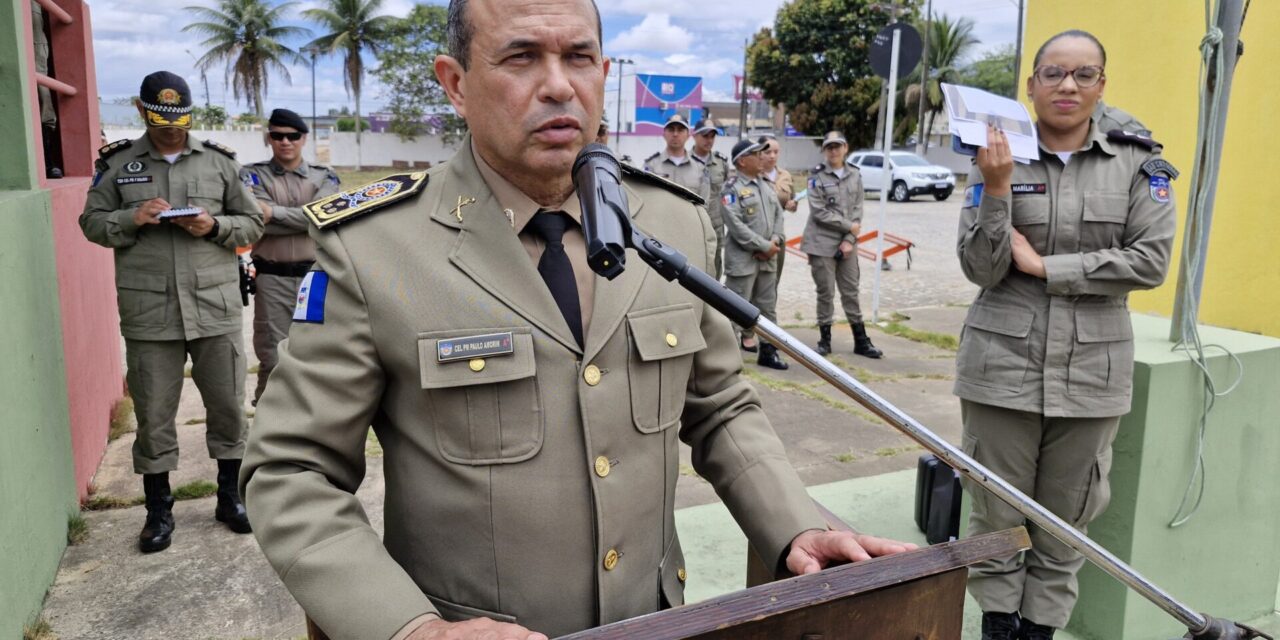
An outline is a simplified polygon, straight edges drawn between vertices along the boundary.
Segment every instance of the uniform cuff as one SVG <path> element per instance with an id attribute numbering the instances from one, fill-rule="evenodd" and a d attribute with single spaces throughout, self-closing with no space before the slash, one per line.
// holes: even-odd
<path id="1" fill-rule="evenodd" d="M 1073 285 L 1084 280 L 1083 255 L 1078 253 L 1068 254 L 1049 255 L 1042 258 L 1046 274 L 1047 286 L 1047 292 L 1051 295 L 1071 295 Z"/>
<path id="2" fill-rule="evenodd" d="M 858 241 L 858 237 L 851 233 L 847 233 L 842 239 L 842 241 L 846 241 L 852 244 L 856 245 Z"/>
<path id="3" fill-rule="evenodd" d="M 439 614 L 427 613 L 411 620 L 402 627 L 390 640 L 404 640 L 420 626 L 432 620 L 440 618 Z"/>

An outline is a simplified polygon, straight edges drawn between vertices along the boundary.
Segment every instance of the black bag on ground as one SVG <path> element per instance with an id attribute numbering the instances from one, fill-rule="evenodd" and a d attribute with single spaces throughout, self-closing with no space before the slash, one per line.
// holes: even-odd
<path id="1" fill-rule="evenodd" d="M 932 454 L 926 454 L 919 457 L 915 499 L 915 521 L 920 531 L 926 535 L 926 539 L 929 544 L 937 544 L 958 538 L 961 507 L 961 489 L 959 473 Z"/>

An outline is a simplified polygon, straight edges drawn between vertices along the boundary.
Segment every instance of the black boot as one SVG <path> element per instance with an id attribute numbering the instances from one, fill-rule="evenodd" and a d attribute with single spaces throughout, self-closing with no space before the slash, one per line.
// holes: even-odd
<path id="1" fill-rule="evenodd" d="M 146 508 L 147 514 L 144 526 L 138 538 L 139 549 L 144 553 L 158 552 L 169 547 L 175 525 L 172 513 L 174 499 L 171 495 L 167 472 L 165 473 L 147 474 L 143 475 Z"/>
<path id="2" fill-rule="evenodd" d="M 758 352 L 758 348 L 759 342 L 755 345 L 748 346 L 745 342 L 750 336 L 743 334 L 739 339 L 740 345 L 740 349 L 747 352 L 752 353 Z"/>
<path id="3" fill-rule="evenodd" d="M 981 640 L 1015 640 L 1021 637 L 1018 633 L 1020 624 L 1020 619 L 1018 613 L 984 612 L 982 617 L 981 628 Z"/>
<path id="4" fill-rule="evenodd" d="M 781 359 L 774 345 L 761 341 L 759 344 L 759 352 L 757 364 L 761 366 L 779 370 L 785 370 L 789 369 L 789 365 Z"/>
<path id="5" fill-rule="evenodd" d="M 241 464 L 241 459 L 218 459 L 218 476 L 217 505 L 215 511 L 215 519 L 224 523 L 234 532 L 243 534 L 252 532 L 245 508 L 238 493 L 237 481 Z"/>
<path id="6" fill-rule="evenodd" d="M 829 354 L 832 352 L 831 345 L 831 324 L 825 324 L 823 325 L 819 325 L 820 337 L 816 349 L 817 353 L 824 356 Z"/>
<path id="7" fill-rule="evenodd" d="M 1038 624 L 1028 619 L 1022 620 L 1021 629 L 1019 637 L 1026 640 L 1051 640 L 1054 636 L 1056 629 L 1048 626 Z"/>
<path id="8" fill-rule="evenodd" d="M 873 345 L 869 337 L 866 332 L 864 323 L 860 322 L 856 322 L 852 324 L 852 328 L 855 340 L 855 345 L 854 354 L 861 355 L 869 358 L 878 359 L 883 356 L 883 352 Z"/>

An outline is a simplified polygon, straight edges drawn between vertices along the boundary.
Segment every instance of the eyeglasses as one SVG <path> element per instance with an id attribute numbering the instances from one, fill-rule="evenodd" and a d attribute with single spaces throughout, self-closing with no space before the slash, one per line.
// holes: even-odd
<path id="1" fill-rule="evenodd" d="M 304 134 L 300 132 L 289 132 L 271 131 L 269 134 L 270 138 L 275 141 L 281 141 L 287 139 L 295 142 L 301 139 Z"/>
<path id="2" fill-rule="evenodd" d="M 1077 86 L 1081 88 L 1088 88 L 1094 86 L 1105 77 L 1103 66 L 1088 65 L 1069 70 L 1057 65 L 1045 65 L 1036 69 L 1034 75 L 1041 84 L 1048 86 L 1058 86 L 1069 74 L 1073 77 Z"/>

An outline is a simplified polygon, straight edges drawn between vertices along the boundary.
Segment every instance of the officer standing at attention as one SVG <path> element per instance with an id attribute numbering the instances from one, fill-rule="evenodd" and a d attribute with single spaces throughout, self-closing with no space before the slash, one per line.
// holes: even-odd
<path id="1" fill-rule="evenodd" d="M 179 451 L 175 422 L 188 354 L 192 361 L 192 376 L 207 410 L 206 439 L 208 454 L 218 462 L 216 518 L 240 534 L 251 530 L 235 484 L 245 446 L 244 378 L 246 370 L 236 247 L 255 243 L 263 232 L 262 213 L 238 175 L 240 167 L 229 148 L 190 136 L 192 100 L 185 80 L 162 70 L 144 77 L 136 104 L 146 124 L 146 134 L 137 140 L 115 142 L 101 149 L 94 181 L 79 223 L 89 241 L 114 249 L 121 331 L 126 343 L 127 378 L 138 426 L 133 451 L 134 472 L 143 475 L 147 515 L 138 543 L 144 553 L 168 548 L 174 527 L 168 472 L 177 468 Z M 189 207 L 198 209 L 198 215 L 168 218 L 166 210 Z"/>
<path id="2" fill-rule="evenodd" d="M 1072 30 L 1054 36 L 1038 49 L 1026 87 L 1036 115 L 1041 154 L 1029 163 L 1015 163 L 1003 133 L 989 128 L 987 148 L 980 149 L 970 176 L 959 227 L 958 254 L 966 277 L 982 288 L 968 312 L 957 358 L 955 392 L 961 399 L 964 451 L 1080 531 L 1107 508 L 1113 442 L 1122 416 L 1130 410 L 1134 345 L 1126 295 L 1131 291 L 1159 286 L 1167 274 L 1175 227 L 1175 208 L 1170 183 L 1178 174 L 1151 139 L 1119 130 L 1104 132 L 1090 118 L 1105 87 L 1106 51 L 1092 34 Z M 1044 640 L 1066 625 L 1078 596 L 1076 575 L 1084 561 L 1082 556 L 1037 527 L 1029 527 L 1033 547 L 1024 554 L 982 562 L 970 569 L 969 589 L 983 609 L 982 638 Z M 1024 525 L 1023 515 L 966 481 L 973 500 L 969 536 Z"/>
<path id="3" fill-rule="evenodd" d="M 763 316 L 776 322 L 777 279 L 780 275 L 775 258 L 785 242 L 783 211 L 773 190 L 761 176 L 763 143 L 747 139 L 738 142 L 732 149 L 732 158 L 737 171 L 735 179 L 726 185 L 721 198 L 724 205 L 728 239 L 725 251 L 726 287 L 748 300 L 759 309 Z M 739 347 L 748 351 L 758 350 L 757 363 L 761 366 L 782 370 L 790 366 L 782 359 L 773 345 L 762 341 L 754 348 L 746 344 L 746 329 L 734 326 L 739 335 Z"/>
<path id="4" fill-rule="evenodd" d="M 695 162 L 701 163 L 706 169 L 709 193 L 718 195 L 722 192 L 725 182 L 729 181 L 731 170 L 728 158 L 713 149 L 716 138 L 720 132 L 715 122 L 710 119 L 703 119 L 696 124 L 693 135 L 694 147 L 691 154 Z M 723 217 L 725 208 L 720 200 L 706 197 L 707 212 L 717 236 L 717 247 L 715 257 L 715 275 L 718 280 L 723 274 L 722 256 L 725 236 Z"/>
<path id="5" fill-rule="evenodd" d="M 710 198 L 710 178 L 705 164 L 694 161 L 686 149 L 686 145 L 690 136 L 689 122 L 681 114 L 677 113 L 671 116 L 664 127 L 663 133 L 665 148 L 647 158 L 644 164 L 644 169 L 691 191 L 706 200 Z"/>
<path id="6" fill-rule="evenodd" d="M 268 142 L 272 150 L 273 158 L 244 167 L 241 171 L 241 179 L 252 191 L 262 209 L 266 223 L 264 235 L 254 246 L 252 254 L 257 276 L 257 290 L 255 295 L 253 345 L 260 363 L 253 403 L 255 407 L 277 361 L 276 346 L 288 335 L 300 285 L 315 260 L 315 243 L 307 234 L 310 224 L 301 206 L 337 192 L 339 178 L 330 168 L 305 162 L 301 153 L 307 142 L 309 130 L 304 120 L 295 112 L 285 109 L 274 109 L 268 121 Z"/>
<path id="7" fill-rule="evenodd" d="M 871 341 L 867 334 L 860 309 L 859 292 L 860 272 L 857 251 L 857 238 L 860 232 L 864 198 L 862 178 L 857 168 L 846 165 L 847 143 L 840 131 L 832 131 L 825 137 L 822 148 L 826 162 L 815 167 L 811 172 L 808 184 L 810 212 L 800 249 L 808 254 L 811 271 L 817 292 L 817 314 L 820 336 L 816 351 L 823 355 L 831 353 L 831 334 L 834 294 L 838 288 L 845 317 L 850 323 L 855 340 L 854 354 L 879 359 L 883 354 Z"/>
<path id="8" fill-rule="evenodd" d="M 638 260 L 611 282 L 589 270 L 571 170 L 578 153 L 596 136 L 609 64 L 602 54 L 599 13 L 589 0 L 452 0 L 447 11 L 448 52 L 435 58 L 435 73 L 470 132 L 450 161 L 427 172 L 397 175 L 308 205 L 318 257 L 300 292 L 296 319 L 259 406 L 242 480 L 257 538 L 266 556 L 308 615 L 333 639 L 546 638 L 682 604 L 687 574 L 674 524 L 677 443 L 691 445 L 694 467 L 710 481 L 766 563 L 800 573 L 813 572 L 834 558 L 860 559 L 910 547 L 866 536 L 827 531 L 746 380 L 728 321 L 692 295 L 654 275 Z M 627 166 L 623 179 L 635 224 L 688 254 L 699 269 L 711 266 L 715 237 L 706 216 L 684 190 Z M 385 538 L 371 527 L 354 494 L 363 477 L 365 440 L 371 424 L 382 444 L 387 468 Z"/>

